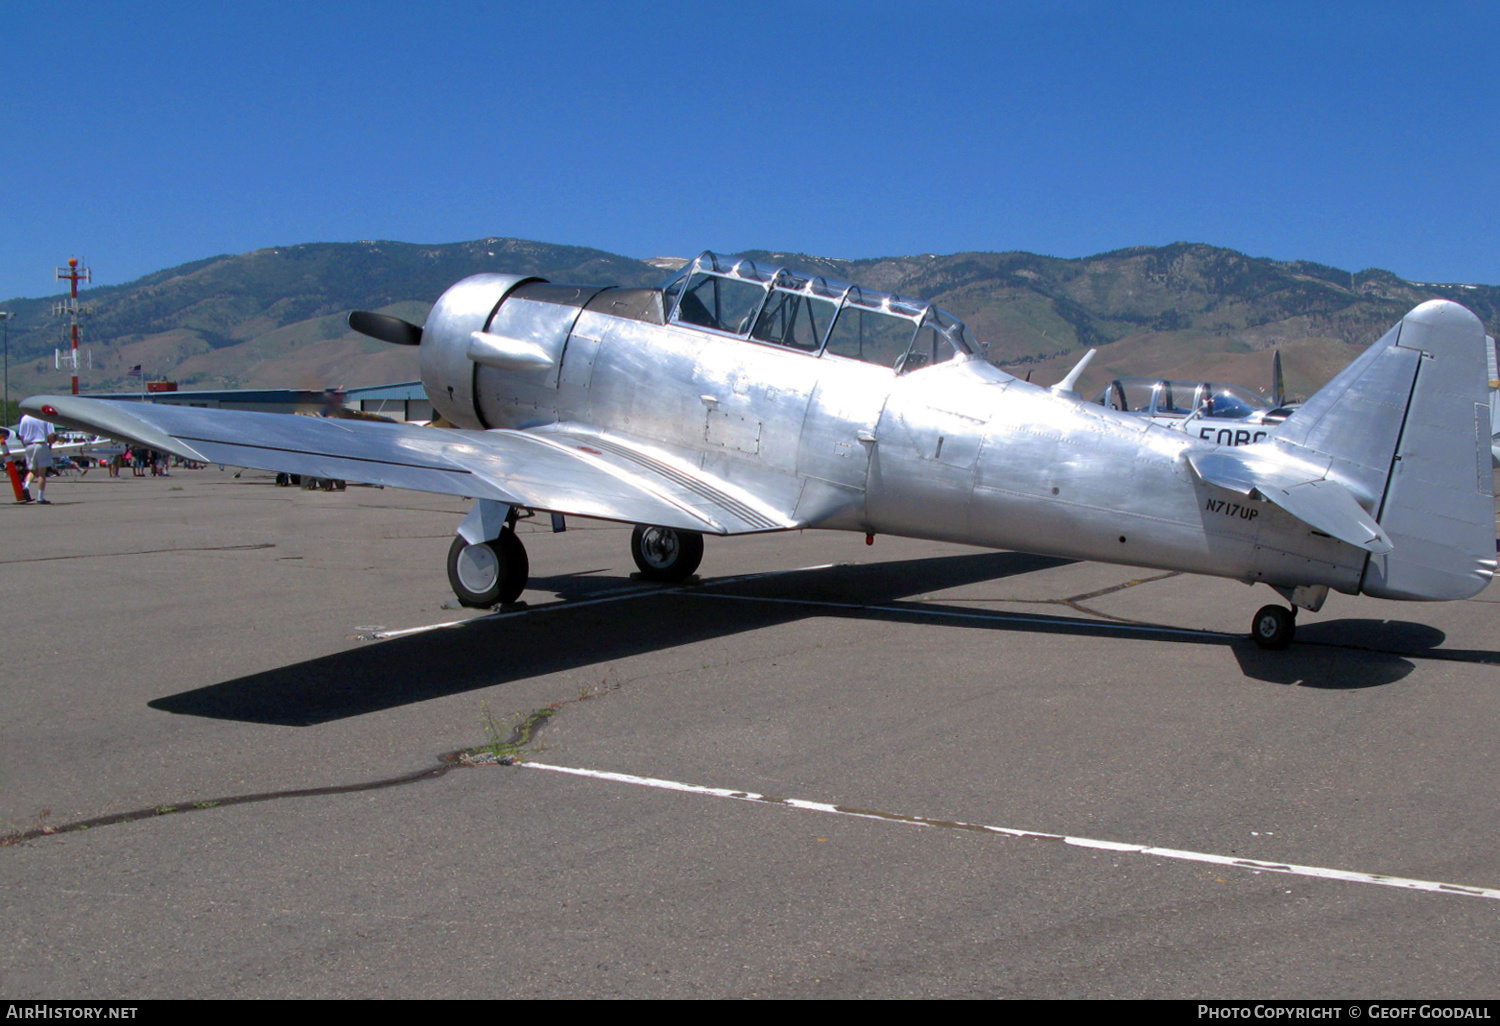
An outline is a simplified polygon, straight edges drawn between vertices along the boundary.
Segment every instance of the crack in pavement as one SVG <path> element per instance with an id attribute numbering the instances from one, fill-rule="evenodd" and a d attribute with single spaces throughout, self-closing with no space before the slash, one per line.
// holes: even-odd
<path id="1" fill-rule="evenodd" d="M 437 765 L 424 769 L 391 777 L 348 784 L 251 793 L 163 804 L 50 826 L 45 825 L 0 835 L 0 849 L 47 837 L 198 811 L 289 799 L 349 794 L 390 788 L 441 778 L 454 769 L 497 764 L 508 764 L 525 746 L 530 745 L 555 714 L 568 705 L 601 697 L 624 686 L 622 682 L 610 683 L 607 676 L 601 685 L 583 688 L 576 698 L 565 699 L 521 717 L 517 715 L 514 728 L 506 739 L 492 738 L 491 743 L 441 754 Z"/>
<path id="2" fill-rule="evenodd" d="M 168 548 L 111 553 L 85 553 L 4 560 L 0 560 L 0 565 L 79 559 L 115 558 L 127 556 L 198 552 L 242 551 L 262 550 L 276 547 L 274 543 L 252 543 L 235 545 Z"/>
<path id="3" fill-rule="evenodd" d="M 1182 575 L 1182 571 L 1169 571 L 1151 577 L 1133 580 L 1056 601 L 1060 604 L 1086 614 L 1124 623 L 1152 626 L 1163 626 L 1147 621 L 1135 620 L 1106 613 L 1084 605 L 1084 601 L 1102 597 L 1141 585 L 1174 578 Z"/>
<path id="4" fill-rule="evenodd" d="M 0 836 L 0 849 L 45 837 L 189 812 L 283 799 L 354 793 L 387 788 L 440 777 L 460 764 L 455 760 L 422 770 L 389 778 L 352 784 L 254 793 L 160 805 L 85 819 L 55 826 L 41 826 Z"/>

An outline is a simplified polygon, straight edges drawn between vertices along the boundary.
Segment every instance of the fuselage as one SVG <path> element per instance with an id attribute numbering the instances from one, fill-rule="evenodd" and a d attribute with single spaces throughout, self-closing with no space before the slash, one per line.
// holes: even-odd
<path id="1" fill-rule="evenodd" d="M 1200 573 L 1285 586 L 1323 585 L 1356 592 L 1366 553 L 1315 531 L 1269 503 L 1249 500 L 1195 478 L 1185 455 L 1215 446 L 1150 421 L 1020 381 L 970 353 L 901 373 L 888 366 L 671 321 L 658 291 L 521 284 L 496 307 L 490 298 L 436 309 L 436 327 L 463 343 L 474 330 L 502 348 L 518 342 L 549 357 L 524 367 L 502 356 L 489 361 L 423 344 L 424 382 L 438 409 L 459 427 L 547 431 L 550 426 L 585 425 L 675 458 L 763 500 L 802 526 L 905 536 Z"/>

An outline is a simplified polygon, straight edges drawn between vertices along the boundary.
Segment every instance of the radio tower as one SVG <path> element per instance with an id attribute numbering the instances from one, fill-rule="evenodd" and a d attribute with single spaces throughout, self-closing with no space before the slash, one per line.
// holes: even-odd
<path id="1" fill-rule="evenodd" d="M 56 277 L 61 280 L 69 280 L 71 285 L 70 300 L 55 305 L 54 314 L 58 316 L 66 315 L 70 318 L 71 332 L 71 350 L 68 361 L 72 369 L 72 394 L 78 395 L 78 352 L 80 321 L 80 316 L 90 312 L 89 308 L 81 307 L 78 300 L 78 284 L 80 280 L 91 283 L 91 270 L 87 268 L 80 269 L 78 259 L 70 256 L 67 270 L 58 267 Z"/>

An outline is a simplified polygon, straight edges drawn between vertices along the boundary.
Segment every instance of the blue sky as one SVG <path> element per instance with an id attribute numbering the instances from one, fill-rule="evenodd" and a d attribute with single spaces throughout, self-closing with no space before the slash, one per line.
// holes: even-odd
<path id="1" fill-rule="evenodd" d="M 52 270 L 77 253 L 94 267 L 96 284 L 120 282 L 199 257 L 302 242 L 377 239 L 443 243 L 496 235 L 589 246 L 640 257 L 760 248 L 846 257 L 1018 249 L 1072 258 L 1130 245 L 1201 241 L 1280 259 L 1310 259 L 1351 270 L 1381 266 L 1413 280 L 1500 283 L 1500 4 L 951 2 L 641 4 L 625 3 L 116 3 L 67 5 L 11 0 L 0 55 L 0 298 L 58 293 Z"/>

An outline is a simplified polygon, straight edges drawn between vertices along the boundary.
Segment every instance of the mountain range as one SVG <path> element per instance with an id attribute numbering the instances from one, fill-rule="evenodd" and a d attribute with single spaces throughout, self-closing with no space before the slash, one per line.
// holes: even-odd
<path id="1" fill-rule="evenodd" d="M 909 256 L 852 260 L 763 251 L 745 253 L 764 266 L 777 264 L 935 302 L 964 319 L 996 364 L 1042 383 L 1056 381 L 1089 346 L 1101 349 L 1083 380 L 1086 391 L 1122 373 L 1220 380 L 1266 386 L 1273 348 L 1282 350 L 1289 391 L 1308 395 L 1418 303 L 1431 298 L 1453 299 L 1476 312 L 1494 335 L 1500 325 L 1500 286 L 1417 283 L 1376 268 L 1351 272 L 1304 261 L 1274 261 L 1204 244 L 1177 243 L 1160 247 L 1135 247 L 1072 260 L 1020 252 Z M 84 349 L 93 363 L 79 372 L 85 392 L 139 389 L 129 370 L 139 364 L 147 377 L 176 380 L 183 389 L 354 386 L 418 378 L 416 353 L 352 334 L 344 319 L 351 309 L 376 310 L 420 323 L 437 295 L 459 278 L 482 271 L 533 274 L 558 282 L 633 285 L 659 284 L 684 257 L 640 260 L 591 249 L 503 238 L 430 245 L 380 241 L 299 244 L 207 258 L 114 286 L 85 289 Z M 68 348 L 66 323 L 52 312 L 58 297 L 8 301 L 11 397 L 67 389 L 68 372 L 54 369 L 53 350 Z"/>

